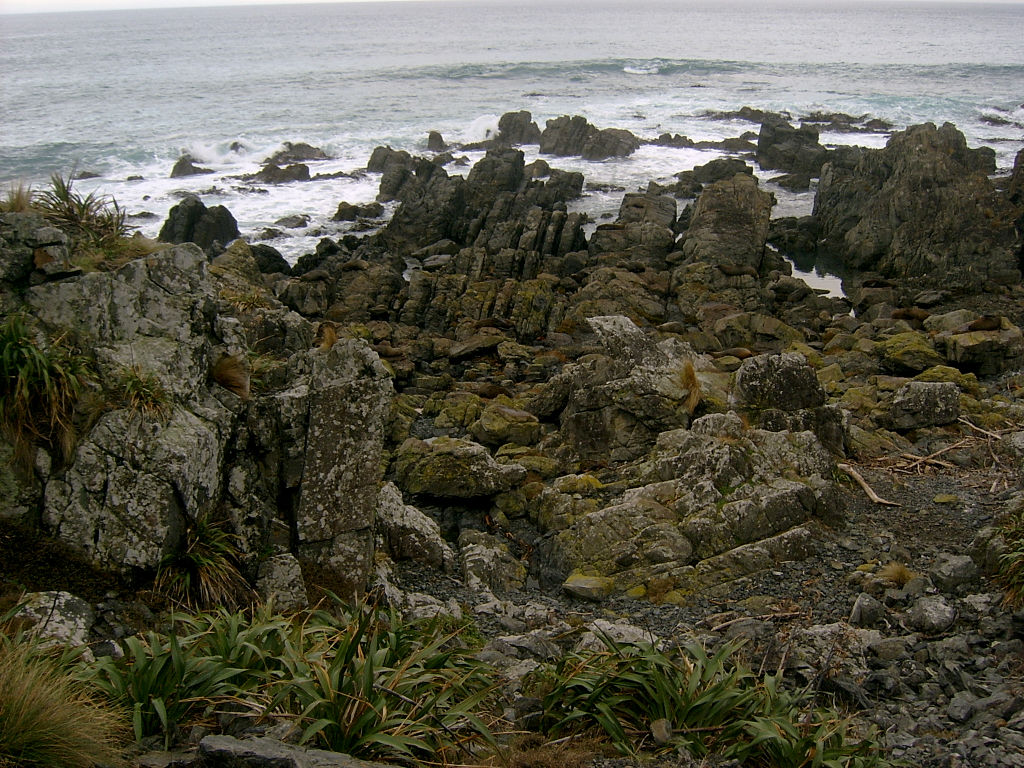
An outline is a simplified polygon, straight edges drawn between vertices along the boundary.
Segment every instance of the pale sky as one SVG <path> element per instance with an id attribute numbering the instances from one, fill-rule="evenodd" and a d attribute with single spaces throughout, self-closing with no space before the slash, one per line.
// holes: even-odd
<path id="1" fill-rule="evenodd" d="M 100 10 L 206 6 L 292 4 L 337 2 L 358 2 L 362 1 L 381 2 L 410 2 L 416 0 L 0 0 L 0 14 L 13 13 Z M 956 2 L 994 2 L 1003 4 L 1024 2 L 1024 0 L 938 0 Z M 835 0 L 818 0 L 830 5 Z M 485 2 L 488 0 L 476 0 L 476 2 Z"/>

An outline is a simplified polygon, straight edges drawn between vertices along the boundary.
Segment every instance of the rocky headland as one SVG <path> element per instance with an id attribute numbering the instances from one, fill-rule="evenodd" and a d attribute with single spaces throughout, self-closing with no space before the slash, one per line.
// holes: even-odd
<path id="1" fill-rule="evenodd" d="M 884 754 L 920 766 L 1024 766 L 1024 622 L 994 578 L 1007 545 L 1000 524 L 1024 516 L 1024 284 L 1024 151 L 1009 176 L 996 176 L 992 150 L 969 147 L 955 126 L 918 125 L 892 134 L 884 149 L 826 148 L 817 141 L 820 124 L 864 126 L 856 117 L 821 115 L 796 127 L 779 115 L 752 114 L 761 131 L 728 143 L 735 155 L 680 174 L 677 184 L 624 193 L 618 217 L 587 234 L 585 214 L 568 211 L 586 179 L 553 167 L 560 155 L 598 160 L 632 153 L 644 142 L 685 146 L 686 136 L 645 139 L 565 115 L 540 128 L 521 111 L 505 115 L 484 156 L 465 176 L 445 171 L 456 150 L 435 135 L 425 157 L 380 147 L 367 162 L 392 210 L 340 203 L 337 217 L 373 223 L 365 235 L 326 240 L 292 267 L 267 245 L 249 245 L 228 211 L 188 197 L 170 215 L 148 256 L 84 269 L 73 236 L 33 211 L 0 213 L 0 304 L 6 316 L 22 315 L 39 345 L 71 344 L 93 369 L 76 408 L 70 445 L 38 433 L 29 451 L 7 432 L 0 478 L 0 574 L 9 604 L 24 599 L 43 633 L 108 656 L 128 634 L 160 624 L 164 600 L 152 590 L 158 570 L 214 520 L 237 544 L 239 606 L 257 598 L 289 611 L 315 604 L 328 590 L 346 599 L 369 593 L 411 617 L 443 615 L 472 620 L 483 637 L 479 655 L 505 677 L 509 710 L 527 721 L 532 701 L 519 691 L 525 674 L 576 645 L 584 631 L 714 647 L 739 639 L 751 664 L 829 696 L 876 730 Z M 341 765 L 215 755 L 218 736 L 206 730 L 200 755 L 182 743 L 176 757 L 142 756 L 142 765 Z M 813 216 L 772 219 L 772 183 L 759 183 L 751 164 L 785 173 L 776 183 L 816 190 Z M 791 260 L 828 257 L 847 267 L 843 298 L 825 296 L 792 275 Z M 301 182 L 316 149 L 294 144 L 268 162 L 267 182 Z M 160 406 L 110 394 L 128 373 L 148 383 Z M 523 144 L 537 144 L 550 161 L 524 162 Z"/>

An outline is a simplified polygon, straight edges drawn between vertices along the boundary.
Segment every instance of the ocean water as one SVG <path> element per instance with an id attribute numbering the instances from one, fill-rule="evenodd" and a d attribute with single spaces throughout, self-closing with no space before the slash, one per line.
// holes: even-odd
<path id="1" fill-rule="evenodd" d="M 738 136 L 759 126 L 720 115 L 744 106 L 789 112 L 795 118 L 820 110 L 881 118 L 900 128 L 925 121 L 956 123 L 972 145 L 991 145 L 1004 172 L 1024 142 L 1024 4 L 854 2 L 659 0 L 524 1 L 459 0 L 232 7 L 0 16 L 0 184 L 23 181 L 42 186 L 53 171 L 98 173 L 77 186 L 111 195 L 133 214 L 152 214 L 135 220 L 143 234 L 155 235 L 167 212 L 185 191 L 198 193 L 208 205 L 225 204 L 252 241 L 284 215 L 308 214 L 309 225 L 268 241 L 293 261 L 324 236 L 337 237 L 349 226 L 329 221 L 341 200 L 361 204 L 375 198 L 379 179 L 360 172 L 377 144 L 424 153 L 427 132 L 438 129 L 449 143 L 483 140 L 504 111 L 530 109 L 539 125 L 560 114 L 580 114 L 600 127 L 624 127 L 647 139 L 668 131 L 699 140 Z M 553 166 L 582 172 L 598 188 L 576 204 L 597 218 L 617 209 L 622 194 L 713 159 L 718 152 L 646 146 L 629 158 L 597 162 L 551 158 Z M 310 165 L 313 173 L 349 172 L 349 178 L 271 186 L 241 181 L 285 141 L 311 143 L 334 158 Z M 776 216 L 809 212 L 813 194 L 790 194 L 770 185 L 779 200 Z M 185 151 L 216 173 L 170 180 L 171 165 Z M 883 146 L 885 134 L 823 134 L 822 142 Z"/>

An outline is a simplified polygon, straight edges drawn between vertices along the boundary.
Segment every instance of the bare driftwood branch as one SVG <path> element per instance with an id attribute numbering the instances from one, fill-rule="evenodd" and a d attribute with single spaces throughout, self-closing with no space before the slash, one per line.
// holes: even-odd
<path id="1" fill-rule="evenodd" d="M 837 466 L 855 480 L 864 491 L 871 501 L 880 505 L 897 507 L 902 506 L 898 503 L 886 500 L 878 496 L 863 477 L 850 465 L 843 463 L 838 463 Z"/>

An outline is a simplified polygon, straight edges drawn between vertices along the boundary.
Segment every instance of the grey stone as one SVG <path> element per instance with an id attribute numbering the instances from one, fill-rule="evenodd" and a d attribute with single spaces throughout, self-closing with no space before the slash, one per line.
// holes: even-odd
<path id="1" fill-rule="evenodd" d="M 801 355 L 793 353 L 775 355 L 760 355 L 744 360 L 736 375 L 734 394 L 737 404 L 742 406 L 763 409 L 769 408 L 790 411 L 817 407 L 825 403 L 825 394 L 813 370 Z"/>
<path id="2" fill-rule="evenodd" d="M 213 735 L 204 737 L 199 744 L 199 752 L 207 768 L 385 768 L 382 764 L 360 760 L 345 754 L 301 747 L 283 743 L 274 739 L 263 737 L 248 739 L 239 739 L 229 736 Z"/>
<path id="3" fill-rule="evenodd" d="M 911 607 L 906 616 L 906 622 L 910 627 L 927 635 L 936 635 L 946 631 L 953 625 L 957 617 L 957 610 L 942 596 L 920 597 Z"/>
<path id="4" fill-rule="evenodd" d="M 22 599 L 16 618 L 27 621 L 32 627 L 31 633 L 50 644 L 71 648 L 87 646 L 90 639 L 89 634 L 95 621 L 95 614 L 89 603 L 67 592 L 59 591 L 28 593 Z"/>
<path id="5" fill-rule="evenodd" d="M 405 503 L 400 490 L 389 481 L 381 489 L 378 500 L 377 517 L 377 531 L 384 544 L 383 548 L 394 560 L 409 559 L 449 571 L 454 568 L 455 556 L 447 542 L 442 537 L 439 524 L 433 519 L 414 506 Z"/>
<path id="6" fill-rule="evenodd" d="M 956 555 L 949 553 L 941 553 L 937 558 L 929 573 L 932 582 L 941 590 L 949 592 L 960 586 L 977 582 L 979 574 L 978 569 L 971 557 L 966 555 Z"/>
<path id="7" fill-rule="evenodd" d="M 912 381 L 905 385 L 896 392 L 890 404 L 890 419 L 892 427 L 897 430 L 908 430 L 954 423 L 960 415 L 959 397 L 960 391 L 954 382 L 934 382 Z"/>
<path id="8" fill-rule="evenodd" d="M 885 614 L 885 610 L 884 606 L 880 601 L 868 594 L 862 592 L 857 596 L 850 615 L 849 622 L 855 626 L 873 626 L 880 622 Z"/>
<path id="9" fill-rule="evenodd" d="M 263 601 L 272 602 L 276 611 L 287 613 L 302 610 L 308 607 L 308 599 L 300 565 L 296 557 L 290 553 L 281 553 L 268 558 L 260 564 L 256 585 L 257 591 Z"/>

